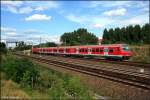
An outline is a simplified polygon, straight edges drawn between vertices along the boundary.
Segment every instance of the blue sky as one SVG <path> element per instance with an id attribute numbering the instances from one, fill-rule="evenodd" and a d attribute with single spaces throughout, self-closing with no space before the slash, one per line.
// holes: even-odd
<path id="1" fill-rule="evenodd" d="M 61 35 L 65 32 L 71 32 L 78 29 L 79 28 L 85 28 L 90 32 L 91 32 L 100 38 L 102 37 L 104 28 L 110 29 L 109 28 L 121 27 L 126 26 L 131 24 L 133 25 L 138 24 L 142 25 L 149 22 L 149 1 L 1 1 L 1 36 L 2 40 L 21 40 L 38 43 L 41 36 L 43 42 L 50 41 L 58 43 L 60 43 L 59 39 Z"/>

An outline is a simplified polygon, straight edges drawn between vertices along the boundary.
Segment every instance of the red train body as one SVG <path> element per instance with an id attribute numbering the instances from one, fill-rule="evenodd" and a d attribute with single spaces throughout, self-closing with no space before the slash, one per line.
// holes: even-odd
<path id="1" fill-rule="evenodd" d="M 32 53 L 50 54 L 68 55 L 86 56 L 101 56 L 107 58 L 124 59 L 122 60 L 127 59 L 129 59 L 131 55 L 131 51 L 128 49 L 128 45 L 126 44 L 112 44 L 110 45 L 95 45 L 87 46 L 89 45 L 85 46 L 72 46 L 56 47 L 52 47 L 36 48 L 32 48 Z"/>

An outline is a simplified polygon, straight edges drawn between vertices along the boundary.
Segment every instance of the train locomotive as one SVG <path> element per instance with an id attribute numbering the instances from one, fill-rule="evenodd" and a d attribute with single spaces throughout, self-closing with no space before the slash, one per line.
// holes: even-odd
<path id="1" fill-rule="evenodd" d="M 52 47 L 47 47 L 39 48 L 33 47 L 32 49 L 32 53 L 45 54 L 59 55 L 72 56 L 83 56 L 98 57 L 96 56 L 101 57 L 103 57 L 107 59 L 111 59 L 128 60 L 131 56 L 132 54 L 130 50 L 129 49 L 127 44 L 111 44 L 107 45 L 92 45 L 76 46 L 68 46 Z"/>

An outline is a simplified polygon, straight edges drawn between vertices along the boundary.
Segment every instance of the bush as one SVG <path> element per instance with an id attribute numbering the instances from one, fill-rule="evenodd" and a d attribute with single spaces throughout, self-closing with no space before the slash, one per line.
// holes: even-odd
<path id="1" fill-rule="evenodd" d="M 2 68 L 5 74 L 7 79 L 11 79 L 16 82 L 20 84 L 21 84 L 22 87 L 33 90 L 33 89 L 37 89 L 41 94 L 41 92 L 50 95 L 50 99 L 55 100 L 59 100 L 71 98 L 76 99 L 86 99 L 84 100 L 92 99 L 92 91 L 90 94 L 90 92 L 87 88 L 82 85 L 81 84 L 79 79 L 70 75 L 61 73 L 56 71 L 44 68 L 44 66 L 34 65 L 30 60 L 23 58 L 16 58 L 10 55 L 3 59 L 3 63 Z"/>
<path id="2" fill-rule="evenodd" d="M 82 85 L 81 84 L 79 78 L 73 77 L 71 78 L 67 77 L 65 83 L 64 82 L 65 88 L 67 91 L 67 93 L 73 97 L 75 98 L 73 99 L 79 99 L 88 100 L 93 99 L 91 98 L 93 94 L 88 91 L 90 90 L 86 90 L 88 89 Z"/>
<path id="3" fill-rule="evenodd" d="M 0 53 L 4 54 L 8 53 L 7 52 L 6 44 L 2 42 L 0 42 Z"/>
<path id="4" fill-rule="evenodd" d="M 38 78 L 38 73 L 36 69 L 35 68 L 35 67 L 32 62 L 27 59 L 23 58 L 18 59 L 11 56 L 7 56 L 5 63 L 3 65 L 4 72 L 7 74 L 7 79 L 11 79 L 16 82 L 19 83 L 23 81 L 25 83 L 31 86 L 31 85 L 33 86 L 35 85 L 31 83 L 35 83 L 36 79 L 37 76 Z"/>
<path id="5" fill-rule="evenodd" d="M 51 88 L 52 85 L 55 77 L 52 77 L 55 75 L 53 75 L 47 71 L 41 71 L 39 76 L 38 79 L 38 83 L 37 81 L 38 87 L 38 89 L 43 92 L 46 92 L 47 88 Z"/>
<path id="6" fill-rule="evenodd" d="M 67 95 L 65 93 L 65 89 L 63 88 L 63 84 L 62 84 L 63 82 L 64 81 L 58 78 L 56 80 L 55 78 L 55 82 L 54 80 L 52 87 L 49 89 L 50 95 L 50 99 L 55 100 L 62 100 L 67 99 Z"/>

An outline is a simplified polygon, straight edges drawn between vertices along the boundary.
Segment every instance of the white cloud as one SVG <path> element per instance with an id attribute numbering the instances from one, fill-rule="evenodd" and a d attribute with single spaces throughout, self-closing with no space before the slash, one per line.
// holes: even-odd
<path id="1" fill-rule="evenodd" d="M 20 8 L 19 11 L 20 14 L 27 14 L 33 11 L 34 10 L 30 7 L 22 7 L 24 8 Z"/>
<path id="2" fill-rule="evenodd" d="M 80 16 L 77 16 L 73 14 L 70 14 L 66 16 L 67 19 L 74 22 L 78 23 L 82 25 L 86 28 L 95 29 L 104 27 L 106 25 L 113 23 L 114 20 L 111 18 L 104 17 L 102 16 L 98 16 L 86 15 L 82 16 L 84 15 Z"/>
<path id="3" fill-rule="evenodd" d="M 14 28 L 6 27 L 1 27 L 1 34 L 2 32 L 1 40 L 5 40 L 6 42 L 6 40 L 11 41 L 15 40 L 19 41 L 32 42 L 35 44 L 39 44 L 40 43 L 40 39 L 41 37 L 41 42 L 43 43 L 47 42 L 51 42 L 60 43 L 60 35 L 51 35 L 41 31 L 41 30 L 32 29 L 28 29 L 19 31 Z"/>
<path id="4" fill-rule="evenodd" d="M 26 29 L 28 30 L 24 30 L 23 33 L 26 34 L 43 34 L 45 32 L 38 31 L 40 30 L 32 29 Z"/>
<path id="5" fill-rule="evenodd" d="M 42 38 L 43 42 L 51 42 L 60 43 L 60 36 L 58 35 L 52 35 L 54 36 L 49 35 L 45 34 L 47 35 L 42 35 Z"/>
<path id="6" fill-rule="evenodd" d="M 17 8 L 12 6 L 8 6 L 7 10 L 11 12 L 12 13 L 13 13 L 17 14 L 18 12 Z"/>
<path id="7" fill-rule="evenodd" d="M 12 33 L 16 32 L 16 29 L 15 28 L 5 27 L 1 27 L 1 33 Z"/>
<path id="8" fill-rule="evenodd" d="M 91 28 L 98 28 L 98 29 L 103 27 L 103 25 L 98 23 L 91 25 Z"/>
<path id="9" fill-rule="evenodd" d="M 34 11 L 42 11 L 47 10 L 53 8 L 58 8 L 59 6 L 60 5 L 56 2 L 52 1 L 45 1 L 47 2 L 43 1 L 44 2 L 40 1 L 1 1 L 2 6 L 3 10 L 8 11 L 12 13 L 19 14 L 26 14 L 30 13 Z"/>
<path id="10" fill-rule="evenodd" d="M 149 19 L 148 14 L 143 14 L 145 15 L 140 15 L 131 17 L 131 18 L 120 21 L 120 24 L 123 25 L 129 25 L 129 24 L 133 25 L 137 24 L 142 25 L 146 23 L 149 23 Z"/>
<path id="11" fill-rule="evenodd" d="M 51 16 L 49 16 L 42 14 L 35 14 L 31 16 L 30 16 L 24 19 L 27 21 L 39 21 L 50 20 L 51 18 Z"/>
<path id="12" fill-rule="evenodd" d="M 145 12 L 149 12 L 149 7 L 145 6 L 147 7 L 144 7 L 141 9 L 142 13 L 144 11 Z"/>
<path id="13" fill-rule="evenodd" d="M 10 32 L 6 33 L 6 35 L 12 36 L 16 35 L 16 32 Z"/>
<path id="14" fill-rule="evenodd" d="M 7 40 L 5 39 L 11 38 L 17 36 L 17 33 L 15 28 L 5 27 L 1 27 L 1 39 L 3 40 Z"/>
<path id="15" fill-rule="evenodd" d="M 90 3 L 89 1 L 89 6 L 88 7 L 92 8 L 101 6 L 106 7 L 113 7 L 124 6 L 128 7 L 132 5 L 130 4 L 133 2 L 129 1 L 91 1 Z"/>
<path id="16" fill-rule="evenodd" d="M 128 22 L 130 24 L 142 24 L 142 20 L 139 20 L 135 18 L 131 18 L 133 19 L 129 19 Z"/>
<path id="17" fill-rule="evenodd" d="M 39 6 L 34 9 L 37 11 L 43 11 L 48 9 L 48 7 L 44 6 Z"/>
<path id="18" fill-rule="evenodd" d="M 33 34 L 32 36 L 30 35 L 26 37 L 25 41 L 32 41 L 37 44 L 39 44 L 40 42 L 40 37 L 41 39 L 41 43 L 52 42 L 59 43 L 60 43 L 60 36 L 58 35 L 52 35 L 52 36 L 48 34 L 45 33 L 41 35 L 39 34 Z"/>
<path id="19" fill-rule="evenodd" d="M 105 11 L 104 14 L 104 15 L 109 16 L 121 16 L 125 15 L 126 11 L 126 9 L 124 8 L 116 8 L 118 9 L 114 9 L 109 11 Z"/>
<path id="20" fill-rule="evenodd" d="M 53 1 L 48 1 L 45 3 L 44 1 L 44 3 L 40 1 L 42 3 L 40 5 L 36 5 L 34 9 L 34 10 L 38 11 L 42 11 L 47 10 L 53 8 L 58 8 L 59 6 L 59 4 Z"/>
<path id="21" fill-rule="evenodd" d="M 20 6 L 24 3 L 21 1 L 1 1 L 2 6 L 3 5 L 10 6 Z"/>
<path id="22" fill-rule="evenodd" d="M 78 23 L 82 24 L 87 21 L 88 21 L 87 17 L 83 16 L 76 16 L 73 14 L 68 14 L 66 17 L 68 20 Z"/>
<path id="23" fill-rule="evenodd" d="M 89 17 L 90 23 L 89 22 L 90 26 L 89 27 L 93 29 L 98 29 L 96 28 L 100 29 L 98 28 L 103 28 L 107 25 L 110 25 L 114 23 L 114 19 L 100 16 L 95 16 L 90 18 L 92 19 L 91 21 Z"/>

